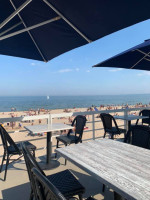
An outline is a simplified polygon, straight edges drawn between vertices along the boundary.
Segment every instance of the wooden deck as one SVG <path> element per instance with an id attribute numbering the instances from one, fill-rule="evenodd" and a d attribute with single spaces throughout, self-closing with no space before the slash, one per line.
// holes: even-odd
<path id="1" fill-rule="evenodd" d="M 15 162 L 12 166 L 12 163 L 9 167 L 7 176 L 7 180 L 4 182 L 0 179 L 0 200 L 27 200 L 29 199 L 30 191 L 30 185 L 26 168 L 24 161 L 25 160 L 20 160 L 22 161 Z M 100 182 L 90 175 L 76 166 L 69 162 L 68 161 L 66 167 L 64 164 L 64 159 L 62 158 L 57 159 L 60 161 L 60 165 L 58 168 L 51 170 L 47 171 L 43 171 L 48 175 L 67 169 L 70 169 L 83 185 L 86 189 L 84 196 L 85 199 L 91 195 L 93 196 L 98 200 L 113 200 L 113 191 L 108 188 L 106 188 L 104 195 L 102 192 L 102 185 Z M 0 173 L 0 178 L 3 178 L 4 172 Z"/>

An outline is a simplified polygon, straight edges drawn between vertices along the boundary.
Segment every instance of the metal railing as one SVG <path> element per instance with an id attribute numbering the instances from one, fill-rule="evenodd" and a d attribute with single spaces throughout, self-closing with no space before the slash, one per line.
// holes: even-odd
<path id="1" fill-rule="evenodd" d="M 92 123 L 92 128 L 91 130 L 84 130 L 84 132 L 89 132 L 91 131 L 93 134 L 92 139 L 96 139 L 95 135 L 95 131 L 101 130 L 104 128 L 96 129 L 95 127 L 95 123 L 101 122 L 101 120 L 95 120 L 96 116 L 96 115 L 100 115 L 102 113 L 118 113 L 123 112 L 124 115 L 127 115 L 129 112 L 134 111 L 139 111 L 143 109 L 150 109 L 150 107 L 140 107 L 136 108 L 127 108 L 123 109 L 107 110 L 94 111 L 78 112 L 61 113 L 55 114 L 46 114 L 42 115 L 26 116 L 17 117 L 7 118 L 0 118 L 0 123 L 13 122 L 19 122 L 35 120 L 43 119 L 47 119 L 47 123 L 53 123 L 53 119 L 58 118 L 66 117 L 70 117 L 80 115 L 92 116 L 92 121 L 87 121 L 87 125 L 88 123 Z M 123 125 L 120 126 L 124 126 L 125 129 L 127 129 L 127 124 L 125 120 Z"/>

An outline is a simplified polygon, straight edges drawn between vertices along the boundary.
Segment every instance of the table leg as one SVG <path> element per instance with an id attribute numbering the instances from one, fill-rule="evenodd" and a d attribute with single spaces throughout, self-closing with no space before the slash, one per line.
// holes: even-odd
<path id="1" fill-rule="evenodd" d="M 114 191 L 114 200 L 125 200 L 125 198 L 124 198 L 120 195 Z"/>
<path id="2" fill-rule="evenodd" d="M 128 121 L 128 131 L 131 127 L 131 121 Z"/>
<path id="3" fill-rule="evenodd" d="M 44 159 L 42 162 L 42 159 L 40 163 L 42 164 L 40 165 L 43 170 L 47 170 L 55 168 L 59 166 L 60 164 L 57 160 L 53 160 L 51 156 L 52 156 L 52 132 L 47 132 L 47 143 L 46 158 L 46 164 Z"/>
<path id="4" fill-rule="evenodd" d="M 47 159 L 46 160 L 47 164 L 49 164 L 51 159 L 52 149 L 51 135 L 51 132 L 47 132 Z"/>

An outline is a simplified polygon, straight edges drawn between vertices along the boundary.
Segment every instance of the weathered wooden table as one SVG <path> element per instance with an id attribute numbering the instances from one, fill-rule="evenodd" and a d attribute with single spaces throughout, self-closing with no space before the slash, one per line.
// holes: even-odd
<path id="1" fill-rule="evenodd" d="M 80 144 L 78 144 L 58 149 L 56 149 L 56 152 L 76 165 L 97 179 L 102 183 L 113 189 L 116 192 L 123 197 L 127 199 L 150 200 L 150 150 L 123 143 L 108 139 L 103 139 L 101 140 L 96 140 Z"/>
<path id="2" fill-rule="evenodd" d="M 44 169 L 50 169 L 56 167 L 57 167 L 56 162 L 51 159 L 52 149 L 52 141 L 51 136 L 52 138 L 52 133 L 56 131 L 67 130 L 72 129 L 72 126 L 61 123 L 54 123 L 50 124 L 38 125 L 25 126 L 24 128 L 31 132 L 32 133 L 42 133 L 46 132 L 47 134 L 47 148 L 46 165 L 45 164 Z"/>

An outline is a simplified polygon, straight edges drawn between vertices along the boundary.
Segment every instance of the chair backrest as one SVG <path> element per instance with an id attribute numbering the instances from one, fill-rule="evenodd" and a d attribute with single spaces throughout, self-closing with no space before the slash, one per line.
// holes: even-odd
<path id="1" fill-rule="evenodd" d="M 139 115 L 145 116 L 149 116 L 149 118 L 142 119 L 142 124 L 146 124 L 150 125 L 150 110 L 149 110 L 143 109 L 145 110 L 140 111 Z M 137 122 L 138 124 L 138 121 Z"/>
<path id="2" fill-rule="evenodd" d="M 75 126 L 75 136 L 77 136 L 77 142 L 76 140 L 77 143 L 81 141 L 82 139 L 83 132 L 84 128 L 85 125 L 87 120 L 86 121 L 86 117 L 81 115 L 79 115 L 75 117 L 73 121 L 71 126 Z M 72 131 L 72 130 L 73 129 L 69 130 L 68 135 L 70 135 Z"/>
<path id="3" fill-rule="evenodd" d="M 113 122 L 115 126 L 118 131 L 119 131 L 118 126 L 116 122 L 116 121 L 112 115 L 105 113 L 101 113 L 100 116 L 101 119 L 104 127 L 104 130 L 107 131 L 108 129 L 111 130 L 113 125 Z"/>
<path id="4" fill-rule="evenodd" d="M 56 187 L 42 174 L 41 175 L 40 171 L 35 168 L 33 168 L 32 171 L 36 187 L 36 191 L 37 193 L 36 195 L 38 200 L 66 200 L 66 199 Z"/>
<path id="5" fill-rule="evenodd" d="M 18 147 L 8 133 L 2 125 L 0 125 L 0 133 L 4 149 L 4 150 L 8 152 L 8 145 L 12 146 L 17 153 L 21 155 L 22 154 L 19 149 Z"/>
<path id="6" fill-rule="evenodd" d="M 140 125 L 134 125 L 136 126 L 132 126 L 130 130 L 128 131 L 126 136 L 125 138 L 125 142 L 133 145 L 148 149 L 150 149 L 150 128 L 148 126 Z"/>
<path id="7" fill-rule="evenodd" d="M 30 152 L 26 146 L 25 143 L 22 143 L 22 150 L 24 157 L 27 169 L 30 182 L 32 191 L 33 191 L 34 195 L 36 194 L 36 188 L 33 176 L 32 169 L 35 168 L 39 171 L 40 171 L 41 175 L 42 173 L 44 177 L 45 175 L 45 174 L 40 167 L 33 156 L 32 156 Z"/>

